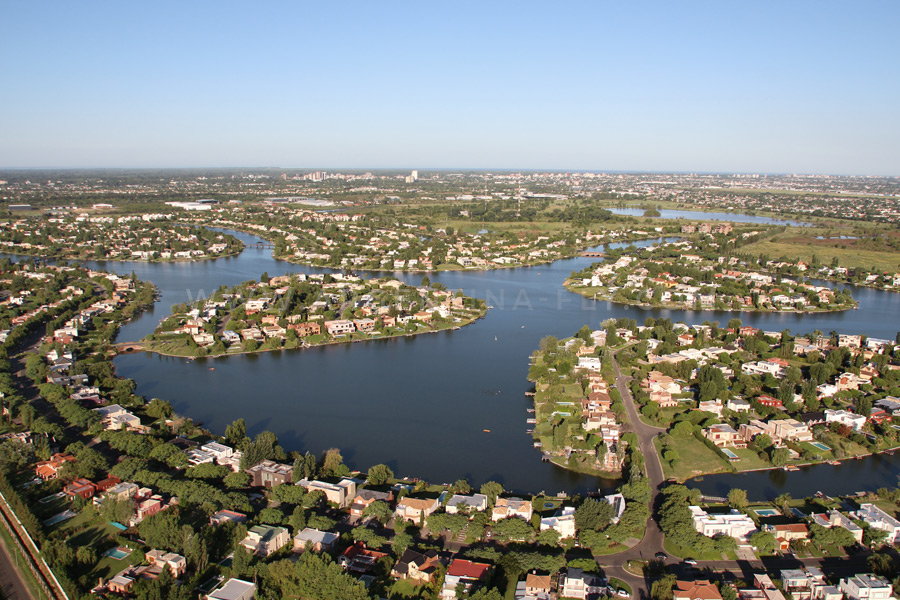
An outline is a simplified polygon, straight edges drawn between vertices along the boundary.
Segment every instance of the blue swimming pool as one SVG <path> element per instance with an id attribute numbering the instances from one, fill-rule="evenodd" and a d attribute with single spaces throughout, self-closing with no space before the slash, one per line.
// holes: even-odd
<path id="1" fill-rule="evenodd" d="M 831 449 L 830 447 L 826 445 L 819 442 L 810 442 L 811 445 L 820 450 L 825 451 L 830 451 Z"/>
<path id="2" fill-rule="evenodd" d="M 104 557 L 105 556 L 118 560 L 126 558 L 131 552 L 130 550 L 119 548 L 121 547 L 114 547 L 104 553 Z"/>

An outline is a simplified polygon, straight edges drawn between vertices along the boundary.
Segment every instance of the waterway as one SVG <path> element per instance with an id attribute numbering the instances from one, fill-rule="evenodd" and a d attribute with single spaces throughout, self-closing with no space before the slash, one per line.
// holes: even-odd
<path id="1" fill-rule="evenodd" d="M 692 323 L 740 317 L 744 323 L 768 330 L 841 332 L 893 338 L 898 326 L 900 295 L 864 288 L 853 289 L 861 308 L 836 314 L 761 314 L 702 311 L 652 310 L 589 300 L 565 290 L 561 284 L 572 272 L 590 265 L 593 259 L 577 257 L 540 266 L 480 272 L 445 272 L 429 274 L 431 280 L 486 300 L 493 307 L 484 319 L 459 330 L 396 339 L 194 361 L 151 354 L 124 354 L 115 359 L 118 374 L 136 380 L 139 395 L 167 399 L 176 410 L 220 434 L 233 419 L 244 418 L 250 434 L 271 429 L 286 449 L 319 452 L 338 446 L 349 466 L 364 469 L 376 463 L 387 463 L 397 475 L 419 477 L 435 482 L 451 482 L 464 476 L 476 485 L 492 479 L 511 489 L 526 492 L 609 490 L 618 482 L 579 474 L 542 462 L 526 431 L 529 356 L 544 335 L 571 336 L 585 323 L 596 328 L 607 318 L 629 317 L 642 323 L 649 315 Z M 248 246 L 240 256 L 188 263 L 103 262 L 90 265 L 154 282 L 162 293 L 160 302 L 121 329 L 119 341 L 133 341 L 150 333 L 173 305 L 208 295 L 219 286 L 286 273 L 328 271 L 272 260 L 271 250 L 252 247 L 260 238 L 233 231 Z M 884 457 L 855 462 L 851 467 L 826 467 L 821 471 L 790 473 L 791 487 L 826 491 L 821 483 L 800 483 L 820 481 L 828 469 L 840 469 L 848 492 L 866 487 L 843 475 L 886 460 L 885 473 L 900 473 L 900 459 Z M 418 285 L 422 274 L 392 273 L 397 278 Z M 760 489 L 776 489 L 764 479 L 779 475 L 757 474 Z M 713 476 L 696 485 L 718 487 Z"/>
<path id="2" fill-rule="evenodd" d="M 728 212 L 709 212 L 701 211 L 666 209 L 658 209 L 660 216 L 653 218 L 669 219 L 728 221 L 738 223 L 750 223 L 793 226 L 798 227 L 809 226 L 810 224 L 794 220 L 774 218 L 770 217 Z M 607 210 L 619 215 L 640 217 L 644 215 L 646 209 L 640 208 L 611 208 Z"/>

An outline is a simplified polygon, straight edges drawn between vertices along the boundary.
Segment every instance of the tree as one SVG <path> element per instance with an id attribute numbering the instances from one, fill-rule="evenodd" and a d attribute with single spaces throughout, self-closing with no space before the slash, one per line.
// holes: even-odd
<path id="1" fill-rule="evenodd" d="M 554 547 L 559 546 L 560 536 L 559 532 L 553 529 L 546 529 L 539 532 L 536 539 L 537 543 L 542 545 Z"/>
<path id="2" fill-rule="evenodd" d="M 738 510 L 744 510 L 748 505 L 748 501 L 747 492 L 742 489 L 734 488 L 729 491 L 728 496 L 728 503 L 731 508 Z"/>
<path id="3" fill-rule="evenodd" d="M 383 464 L 378 464 L 369 468 L 367 475 L 367 480 L 370 485 L 382 485 L 394 478 L 394 473 L 389 467 Z"/>
<path id="4" fill-rule="evenodd" d="M 774 449 L 771 454 L 771 461 L 774 466 L 779 467 L 785 465 L 790 457 L 790 453 L 788 449 L 783 447 Z"/>
<path id="5" fill-rule="evenodd" d="M 496 502 L 497 497 L 501 495 L 504 491 L 503 486 L 499 483 L 493 481 L 489 481 L 481 485 L 479 492 L 487 496 L 489 505 L 493 506 Z"/>
<path id="6" fill-rule="evenodd" d="M 587 498 L 576 510 L 574 515 L 576 528 L 580 531 L 588 529 L 596 531 L 604 528 L 608 526 L 613 516 L 613 508 L 609 503 L 604 500 L 598 500 L 591 498 Z"/>
<path id="7" fill-rule="evenodd" d="M 304 479 L 310 479 L 316 476 L 316 457 L 311 453 L 306 451 L 306 453 L 296 458 L 294 463 L 292 477 L 293 482 L 298 482 Z"/>
<path id="8" fill-rule="evenodd" d="M 393 516 L 393 512 L 387 502 L 379 500 L 376 500 L 368 505 L 363 512 L 363 517 L 366 518 L 370 517 L 375 519 L 383 525 L 387 524 Z"/>
<path id="9" fill-rule="evenodd" d="M 771 532 L 757 531 L 750 536 L 749 540 L 750 544 L 758 550 L 760 554 L 767 555 L 773 555 L 777 546 L 777 541 L 775 537 Z"/>
<path id="10" fill-rule="evenodd" d="M 325 451 L 323 459 L 321 472 L 323 476 L 337 476 L 345 474 L 349 471 L 343 463 L 343 458 L 338 448 L 331 448 Z"/>
<path id="11" fill-rule="evenodd" d="M 652 583 L 650 595 L 653 600 L 673 600 L 673 590 L 676 583 L 676 576 L 673 574 L 667 573 Z"/>
<path id="12" fill-rule="evenodd" d="M 248 487 L 251 482 L 251 475 L 243 471 L 231 473 L 224 478 L 223 482 L 226 487 L 230 489 L 243 489 Z"/>
<path id="13" fill-rule="evenodd" d="M 792 501 L 792 496 L 788 493 L 783 493 L 775 498 L 775 505 L 781 510 L 783 514 L 787 514 L 790 506 L 789 506 Z"/>
<path id="14" fill-rule="evenodd" d="M 226 441 L 235 446 L 241 446 L 246 436 L 246 425 L 243 418 L 239 418 L 226 427 L 225 434 Z"/>
<path id="15" fill-rule="evenodd" d="M 451 494 L 457 494 L 466 495 L 471 493 L 472 491 L 471 485 L 469 483 L 466 479 L 459 479 L 451 485 L 449 490 Z"/>
<path id="16" fill-rule="evenodd" d="M 866 561 L 868 569 L 878 575 L 889 578 L 897 575 L 897 569 L 895 560 L 891 555 L 885 552 L 878 552 L 869 556 Z"/>

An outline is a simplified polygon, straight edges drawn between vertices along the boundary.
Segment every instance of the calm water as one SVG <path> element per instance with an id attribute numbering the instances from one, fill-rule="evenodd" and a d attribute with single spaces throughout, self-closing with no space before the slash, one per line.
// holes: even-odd
<path id="1" fill-rule="evenodd" d="M 809 226 L 809 223 L 783 219 L 729 212 L 711 212 L 684 210 L 659 209 L 660 216 L 655 218 L 666 219 L 705 220 L 728 221 L 740 223 L 753 223 L 797 226 L 795 227 Z M 644 215 L 645 209 L 639 208 L 610 208 L 609 210 L 615 214 L 629 216 L 635 216 L 639 217 Z"/>
<path id="2" fill-rule="evenodd" d="M 486 300 L 492 307 L 486 318 L 457 331 L 347 345 L 193 361 L 148 354 L 123 355 L 114 359 L 119 374 L 136 380 L 139 394 L 169 400 L 177 410 L 221 434 L 233 419 L 244 417 L 251 435 L 269 428 L 286 448 L 319 452 L 338 446 L 348 464 L 361 469 L 383 461 L 399 475 L 416 476 L 435 482 L 451 482 L 463 476 L 478 484 L 492 479 L 513 490 L 554 492 L 614 487 L 616 482 L 572 473 L 542 461 L 526 431 L 528 357 L 544 335 L 569 336 L 586 323 L 596 328 L 606 318 L 630 317 L 642 322 L 650 315 L 695 323 L 713 319 L 725 324 L 734 313 L 649 310 L 588 300 L 562 289 L 563 279 L 590 264 L 593 259 L 573 258 L 542 266 L 484 272 L 449 272 L 429 275 L 431 280 Z M 91 265 L 153 281 L 163 294 L 160 303 L 121 330 L 119 341 L 136 340 L 151 332 L 172 306 L 210 293 L 217 287 L 269 275 L 318 270 L 273 260 L 270 251 L 248 247 L 239 257 L 178 264 L 113 262 Z M 739 315 L 745 323 L 770 330 L 854 332 L 892 338 L 897 327 L 900 296 L 862 288 L 855 290 L 862 309 L 833 315 Z M 416 284 L 422 276 L 398 273 L 394 276 Z M 805 472 L 790 473 L 792 484 L 807 477 Z M 245 243 L 259 241 L 253 236 L 236 233 Z M 715 485 L 713 476 L 699 485 Z M 887 471 L 900 472 L 896 461 Z M 853 483 L 847 492 L 863 488 Z"/>

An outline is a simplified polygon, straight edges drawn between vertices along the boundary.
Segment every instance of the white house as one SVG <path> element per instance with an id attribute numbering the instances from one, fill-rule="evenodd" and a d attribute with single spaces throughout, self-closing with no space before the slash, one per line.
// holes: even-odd
<path id="1" fill-rule="evenodd" d="M 860 431 L 866 423 L 866 416 L 855 414 L 842 409 L 839 410 L 827 409 L 825 411 L 826 423 L 835 422 L 850 426 L 854 431 Z"/>
<path id="2" fill-rule="evenodd" d="M 542 518 L 540 524 L 540 531 L 551 529 L 556 531 L 560 534 L 560 538 L 575 537 L 576 533 L 575 520 L 575 507 L 563 507 L 554 516 Z"/>
<path id="3" fill-rule="evenodd" d="M 886 531 L 888 535 L 885 541 L 890 544 L 896 544 L 900 539 L 900 521 L 893 517 L 877 506 L 870 503 L 860 504 L 860 508 L 857 512 L 858 517 L 865 522 L 872 528 Z"/>
<path id="4" fill-rule="evenodd" d="M 871 574 L 859 574 L 855 576 L 840 580 L 840 588 L 849 600 L 887 600 L 892 597 L 892 586 L 888 580 L 882 577 Z"/>
<path id="5" fill-rule="evenodd" d="M 733 509 L 727 514 L 709 514 L 698 506 L 690 506 L 694 528 L 703 535 L 711 537 L 721 534 L 736 538 L 741 541 L 747 541 L 751 533 L 757 531 L 757 527 L 750 517 Z"/>

